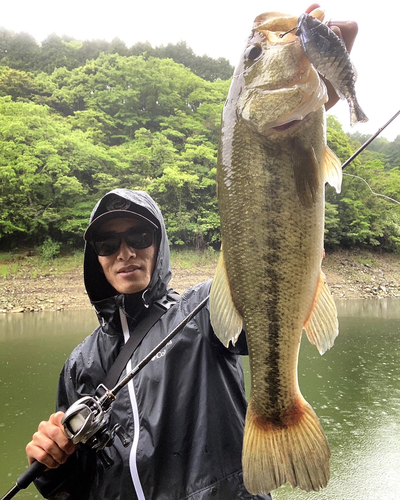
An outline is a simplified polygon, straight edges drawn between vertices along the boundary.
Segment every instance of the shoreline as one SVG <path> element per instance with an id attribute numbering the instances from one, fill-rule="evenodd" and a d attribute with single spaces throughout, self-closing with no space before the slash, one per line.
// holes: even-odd
<path id="1" fill-rule="evenodd" d="M 333 296 L 337 299 L 366 299 L 393 298 L 400 297 L 400 256 L 391 254 L 379 254 L 374 252 L 358 250 L 341 250 L 333 252 L 327 252 L 322 268 L 325 273 Z M 86 293 L 83 282 L 83 274 L 80 266 L 64 273 L 56 272 L 54 264 L 49 264 L 49 269 L 42 275 L 30 278 L 28 272 L 0 278 L 0 314 L 30 312 L 88 309 L 92 307 Z M 194 265 L 189 269 L 172 263 L 173 277 L 171 281 L 171 286 L 180 293 L 195 284 L 212 278 L 215 270 L 215 264 Z"/>

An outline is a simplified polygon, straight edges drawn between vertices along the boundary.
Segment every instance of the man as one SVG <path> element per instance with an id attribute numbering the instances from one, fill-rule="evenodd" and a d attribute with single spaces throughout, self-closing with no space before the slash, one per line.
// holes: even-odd
<path id="1" fill-rule="evenodd" d="M 52 415 L 48 422 L 42 422 L 26 449 L 30 462 L 36 459 L 51 468 L 35 483 L 46 498 L 97 499 L 199 499 L 269 498 L 269 496 L 252 496 L 244 489 L 241 468 L 241 451 L 246 404 L 240 355 L 247 352 L 245 346 L 226 349 L 215 336 L 210 325 L 208 307 L 203 308 L 173 340 L 118 395 L 112 407 L 111 426 L 119 422 L 133 439 L 132 445 L 125 449 L 117 438 L 113 447 L 106 450 L 115 463 L 108 471 L 93 451 L 76 447 L 65 436 L 61 420 L 64 411 L 75 401 L 85 395 L 93 395 L 98 385 L 103 382 L 118 353 L 153 302 L 166 296 L 171 275 L 168 241 L 162 215 L 154 201 L 144 192 L 119 189 L 106 194 L 95 208 L 85 235 L 84 279 L 88 295 L 98 314 L 100 325 L 71 355 L 65 365 L 60 379 L 57 405 L 58 413 Z M 134 366 L 208 295 L 211 282 L 206 282 L 189 289 L 160 319 L 145 337 L 134 353 L 127 369 Z"/>

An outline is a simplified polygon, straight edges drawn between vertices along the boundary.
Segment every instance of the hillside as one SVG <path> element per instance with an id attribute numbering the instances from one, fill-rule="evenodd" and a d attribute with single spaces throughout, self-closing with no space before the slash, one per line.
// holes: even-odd
<path id="1" fill-rule="evenodd" d="M 26 277 L 34 275 L 29 271 L 31 260 L 27 257 L 19 264 L 17 273 L 0 278 L 0 313 L 57 310 L 86 309 L 91 307 L 83 285 L 82 271 L 80 265 L 66 272 L 61 272 L 57 269 L 55 260 L 42 274 L 32 277 Z M 365 299 L 391 297 L 400 297 L 400 257 L 392 254 L 381 254 L 364 251 L 338 251 L 332 253 L 328 253 L 323 263 L 323 268 L 334 297 L 340 299 Z M 172 285 L 178 292 L 182 292 L 190 286 L 199 282 L 213 277 L 216 262 L 211 262 L 207 264 L 195 264 L 190 267 L 175 264 Z"/>

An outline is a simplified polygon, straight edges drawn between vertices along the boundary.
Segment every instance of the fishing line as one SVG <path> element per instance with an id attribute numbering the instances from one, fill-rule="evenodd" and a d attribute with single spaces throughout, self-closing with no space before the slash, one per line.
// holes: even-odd
<path id="1" fill-rule="evenodd" d="M 297 26 L 295 26 L 295 27 L 289 30 L 284 33 L 280 34 L 279 37 L 282 38 L 291 32 L 297 29 Z"/>
<path id="2" fill-rule="evenodd" d="M 347 175 L 347 176 L 359 179 L 363 181 L 368 187 L 373 195 L 385 198 L 391 201 L 400 205 L 400 202 L 395 199 L 385 195 L 374 192 L 371 187 L 366 180 L 359 176 L 343 172 L 343 175 Z"/>
<path id="3" fill-rule="evenodd" d="M 345 162 L 342 166 L 342 170 L 347 166 L 378 136 L 384 129 L 400 115 L 400 109 L 374 134 L 350 157 Z M 385 198 L 391 201 L 400 205 L 400 202 L 388 196 L 374 192 L 371 187 L 366 180 L 359 176 L 343 172 L 343 176 L 344 175 L 362 180 L 368 187 L 373 195 Z"/>

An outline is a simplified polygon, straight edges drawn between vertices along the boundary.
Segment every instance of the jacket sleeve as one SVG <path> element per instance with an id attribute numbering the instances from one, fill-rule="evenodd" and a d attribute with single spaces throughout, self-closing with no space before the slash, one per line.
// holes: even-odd
<path id="1" fill-rule="evenodd" d="M 67 462 L 56 469 L 52 469 L 44 472 L 39 478 L 34 481 L 35 486 L 43 497 L 52 500 L 85 500 L 89 498 L 91 484 L 95 470 L 96 458 L 93 451 L 81 444 L 76 452 L 67 460 Z M 60 376 L 57 399 L 57 411 L 65 411 L 72 403 L 68 395 L 72 388 L 67 389 L 66 384 L 66 375 L 67 369 L 65 365 Z"/>

